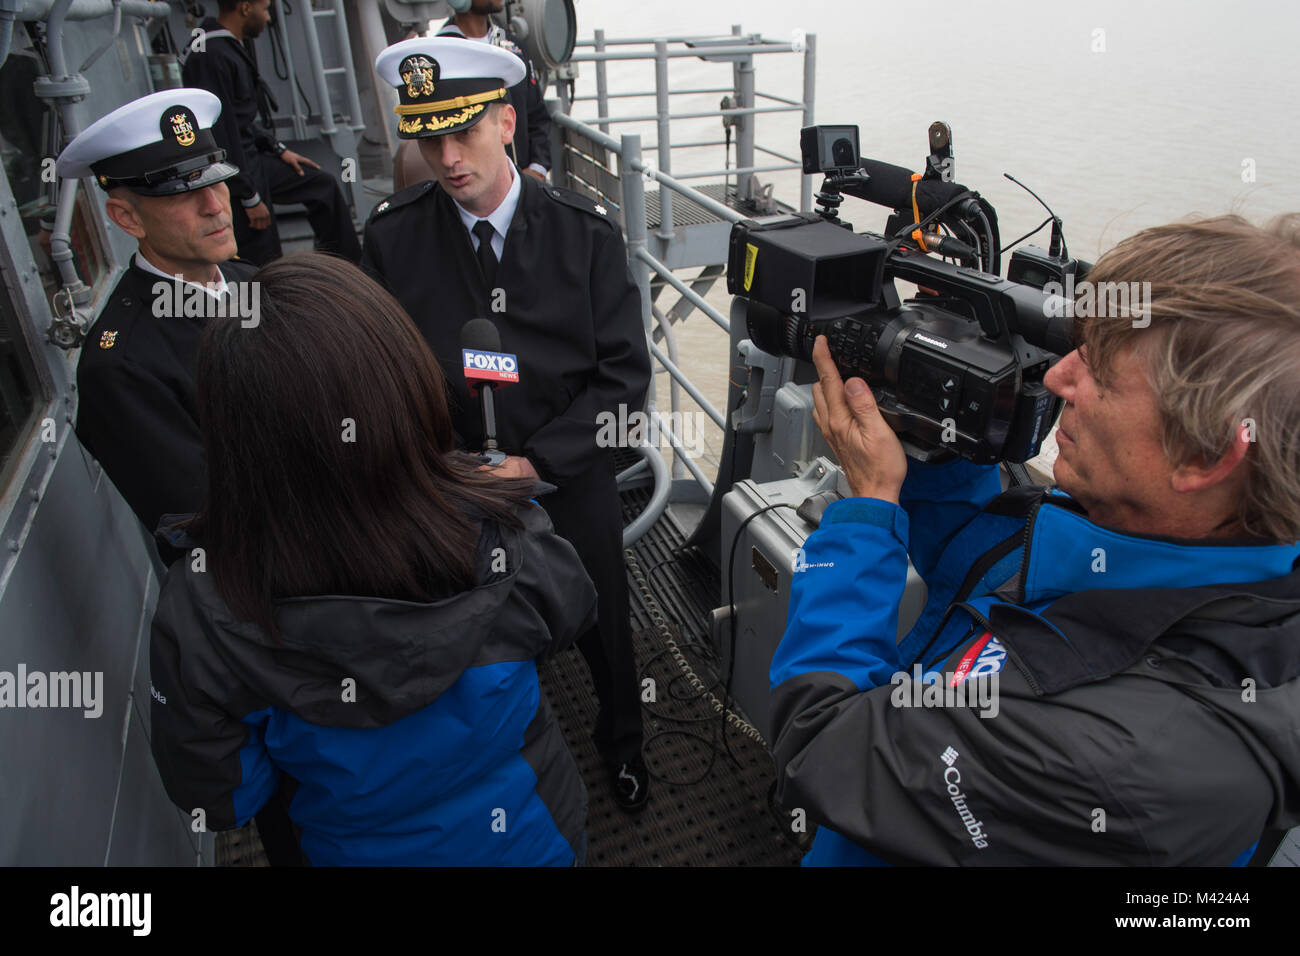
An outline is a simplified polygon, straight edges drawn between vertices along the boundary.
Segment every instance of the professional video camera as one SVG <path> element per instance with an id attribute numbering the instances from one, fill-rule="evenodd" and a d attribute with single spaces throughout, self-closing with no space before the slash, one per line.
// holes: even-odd
<path id="1" fill-rule="evenodd" d="M 856 126 L 808 127 L 801 135 L 804 173 L 826 173 L 816 214 L 783 215 L 736 222 L 730 237 L 728 287 L 731 294 L 745 298 L 749 336 L 762 351 L 809 361 L 816 336 L 824 335 L 842 375 L 863 377 L 874 390 L 881 412 L 914 457 L 929 460 L 951 452 L 979 463 L 1022 462 L 1037 454 L 1062 405 L 1043 385 L 1044 374 L 1057 358 L 1072 349 L 1069 310 L 1042 291 L 1046 283 L 1082 278 L 1091 265 L 1068 257 L 1059 219 L 1054 216 L 1051 249 L 1028 247 L 1013 254 L 1007 281 L 998 277 L 1001 250 L 996 215 L 985 199 L 952 180 L 951 134 L 945 123 L 930 128 L 931 151 L 924 174 L 860 157 Z M 843 193 L 894 208 L 884 235 L 856 233 L 836 215 Z M 915 282 L 923 294 L 901 303 L 893 279 Z M 928 256 L 927 251 L 959 261 L 954 264 Z"/>

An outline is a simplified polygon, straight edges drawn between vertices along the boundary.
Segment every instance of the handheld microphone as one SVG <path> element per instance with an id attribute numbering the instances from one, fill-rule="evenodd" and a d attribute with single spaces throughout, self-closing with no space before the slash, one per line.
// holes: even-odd
<path id="1" fill-rule="evenodd" d="M 500 336 L 496 326 L 488 319 L 480 318 L 469 321 L 462 327 L 460 338 L 464 373 L 470 393 L 479 395 L 481 403 L 484 439 L 483 450 L 490 466 L 500 465 L 507 456 L 499 450 L 496 438 L 496 421 L 493 389 L 519 382 L 518 363 L 515 355 L 502 352 Z"/>

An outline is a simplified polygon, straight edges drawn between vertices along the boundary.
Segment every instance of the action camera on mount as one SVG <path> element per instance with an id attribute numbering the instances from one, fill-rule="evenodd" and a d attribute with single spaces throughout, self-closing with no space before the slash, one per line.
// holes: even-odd
<path id="1" fill-rule="evenodd" d="M 804 128 L 801 132 L 801 148 L 804 174 L 850 175 L 856 172 L 860 155 L 858 127 L 854 126 L 815 126 Z"/>

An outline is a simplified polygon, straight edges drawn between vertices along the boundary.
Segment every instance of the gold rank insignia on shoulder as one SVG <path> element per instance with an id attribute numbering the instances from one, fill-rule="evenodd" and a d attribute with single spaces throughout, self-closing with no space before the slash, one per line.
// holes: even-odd
<path id="1" fill-rule="evenodd" d="M 103 331 L 98 345 L 102 349 L 111 349 L 115 344 L 118 330 Z"/>
<path id="2" fill-rule="evenodd" d="M 597 213 L 601 215 L 606 215 L 607 211 L 606 207 L 600 204 L 595 204 L 594 208 Z"/>
<path id="3" fill-rule="evenodd" d="M 390 203 L 386 200 L 379 204 L 379 206 L 375 209 L 376 213 L 381 213 L 390 207 Z"/>

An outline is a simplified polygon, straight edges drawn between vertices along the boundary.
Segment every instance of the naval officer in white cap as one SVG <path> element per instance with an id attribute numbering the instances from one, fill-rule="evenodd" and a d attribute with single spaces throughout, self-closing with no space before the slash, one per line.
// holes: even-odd
<path id="1" fill-rule="evenodd" d="M 379 76 L 398 90 L 399 137 L 415 140 L 436 178 L 394 194 L 375 208 L 365 230 L 362 265 L 385 282 L 425 336 L 446 375 L 455 430 L 470 451 L 483 448 L 484 432 L 478 404 L 468 393 L 461 364 L 460 332 L 470 319 L 487 317 L 498 327 L 503 351 L 517 355 L 520 378 L 496 399 L 498 447 L 509 455 L 500 467 L 505 474 L 539 477 L 559 489 L 540 498 L 558 533 L 573 545 L 598 591 L 599 623 L 576 642 L 590 667 L 600 706 L 594 737 L 606 765 L 614 803 L 633 813 L 646 807 L 650 776 L 641 755 L 642 723 L 622 550 L 622 520 L 612 449 L 598 440 L 599 422 L 642 411 L 651 373 L 638 293 L 629 273 L 622 233 L 602 204 L 520 173 L 508 154 L 517 119 L 506 92 L 525 78 L 524 62 L 503 48 L 452 37 L 407 39 L 384 50 L 375 62 Z"/>
<path id="2" fill-rule="evenodd" d="M 246 282 L 256 270 L 233 260 L 236 252 L 226 180 L 238 173 L 212 139 L 210 129 L 221 109 L 219 99 L 204 90 L 180 89 L 155 93 L 130 102 L 100 119 L 71 141 L 58 158 L 57 173 L 66 178 L 91 177 L 108 195 L 104 207 L 113 223 L 136 239 L 139 247 L 87 336 L 78 365 L 79 408 L 76 429 L 80 441 L 100 463 L 150 534 L 163 514 L 196 512 L 202 504 L 204 469 L 201 440 L 194 404 L 193 366 L 205 314 L 213 314 L 228 283 Z"/>

